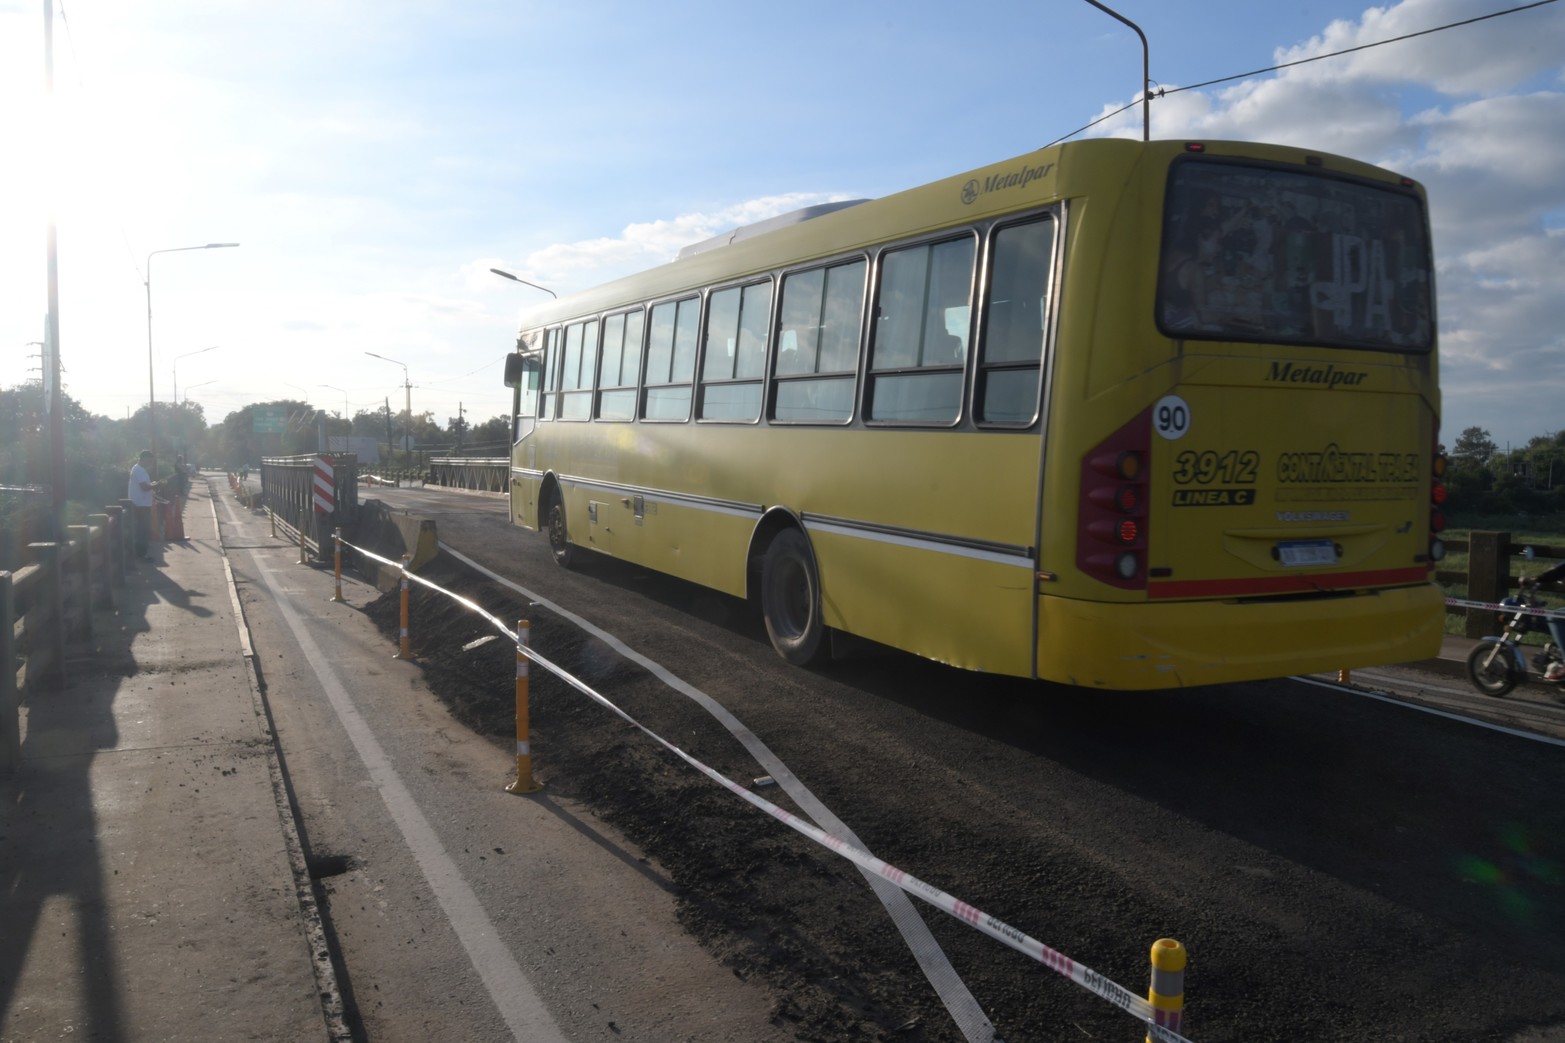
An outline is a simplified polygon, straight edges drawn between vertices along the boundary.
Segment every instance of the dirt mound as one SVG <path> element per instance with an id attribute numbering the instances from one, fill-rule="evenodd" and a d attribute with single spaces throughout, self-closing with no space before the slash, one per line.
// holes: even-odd
<path id="1" fill-rule="evenodd" d="M 760 977 L 775 990 L 777 1019 L 806 1041 L 961 1039 L 855 867 L 742 804 L 632 726 L 539 667 L 530 672 L 530 717 L 535 773 L 555 794 L 580 800 L 639 846 L 674 881 L 682 924 L 740 978 Z M 480 605 L 502 620 L 529 619 L 533 645 L 669 740 L 737 781 L 756 775 L 754 763 L 705 712 L 685 699 L 670 701 L 661 684 L 574 625 L 528 604 L 514 592 L 440 555 L 420 575 Z M 492 622 L 416 582 L 410 591 L 412 649 L 432 688 L 470 728 L 509 750 L 514 734 L 514 647 Z M 393 590 L 364 609 L 391 641 L 400 633 L 399 592 Z M 500 637 L 464 651 L 466 645 L 490 635 Z M 787 802 L 773 788 L 767 798 Z"/>

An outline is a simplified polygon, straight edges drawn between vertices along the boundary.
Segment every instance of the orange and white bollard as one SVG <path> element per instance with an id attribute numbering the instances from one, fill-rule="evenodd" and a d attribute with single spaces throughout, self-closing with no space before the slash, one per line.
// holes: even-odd
<path id="1" fill-rule="evenodd" d="M 306 531 L 304 525 L 304 520 L 301 518 L 298 531 L 299 535 L 299 557 L 298 564 L 303 565 L 307 564 L 306 549 Z"/>
<path id="2" fill-rule="evenodd" d="M 402 573 L 400 583 L 400 631 L 399 652 L 395 658 L 404 659 L 412 659 L 409 625 L 409 587 L 408 570 L 411 560 L 411 555 L 404 554 L 402 561 Z"/>
<path id="3" fill-rule="evenodd" d="M 335 590 L 334 595 L 330 600 L 341 604 L 345 600 L 342 591 L 342 546 L 341 529 L 338 527 L 333 529 L 334 547 L 334 570 Z"/>
<path id="4" fill-rule="evenodd" d="M 513 794 L 527 794 L 539 791 L 544 787 L 533 779 L 531 764 L 529 732 L 529 661 L 523 650 L 529 646 L 530 636 L 530 624 L 525 619 L 517 622 L 516 689 L 516 780 L 506 787 L 506 791 Z"/>
<path id="5" fill-rule="evenodd" d="M 1151 950 L 1151 982 L 1147 1001 L 1154 1009 L 1154 1024 L 1182 1034 L 1182 1014 L 1184 1002 L 1183 979 L 1187 961 L 1187 952 L 1181 943 L 1176 940 L 1164 938 L 1153 943 Z M 1145 1043 L 1154 1043 L 1152 1035 L 1148 1034 Z"/>

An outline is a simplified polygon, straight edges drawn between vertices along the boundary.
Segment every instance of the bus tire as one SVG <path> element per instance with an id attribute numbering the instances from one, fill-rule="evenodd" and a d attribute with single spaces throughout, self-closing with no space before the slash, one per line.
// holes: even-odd
<path id="1" fill-rule="evenodd" d="M 762 567 L 761 606 L 767 632 L 776 651 L 789 663 L 799 666 L 811 666 L 821 662 L 827 650 L 826 631 L 822 618 L 819 578 L 807 537 L 797 529 L 789 528 L 778 533 L 766 551 Z"/>
<path id="2" fill-rule="evenodd" d="M 546 501 L 544 511 L 546 530 L 552 555 L 556 563 L 563 568 L 572 568 L 576 559 L 576 548 L 569 542 L 565 508 L 562 497 L 556 489 L 550 495 Z"/>

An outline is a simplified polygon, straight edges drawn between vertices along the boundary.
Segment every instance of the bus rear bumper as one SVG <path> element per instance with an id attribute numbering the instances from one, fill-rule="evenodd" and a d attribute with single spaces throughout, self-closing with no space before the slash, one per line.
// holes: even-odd
<path id="1" fill-rule="evenodd" d="M 1236 682 L 1413 661 L 1438 655 L 1445 617 L 1443 592 L 1432 583 L 1324 599 L 1166 602 L 1139 604 L 1090 602 L 1051 597 L 1039 599 L 1039 678 L 1091 688 L 1145 690 Z"/>

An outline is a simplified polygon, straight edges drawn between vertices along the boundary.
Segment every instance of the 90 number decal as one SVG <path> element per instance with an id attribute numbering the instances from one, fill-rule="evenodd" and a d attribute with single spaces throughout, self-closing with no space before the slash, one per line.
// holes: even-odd
<path id="1" fill-rule="evenodd" d="M 1185 401 L 1179 395 L 1167 395 L 1154 404 L 1152 418 L 1154 428 L 1159 436 L 1170 441 L 1180 439 L 1189 431 L 1192 420 L 1190 409 Z"/>

